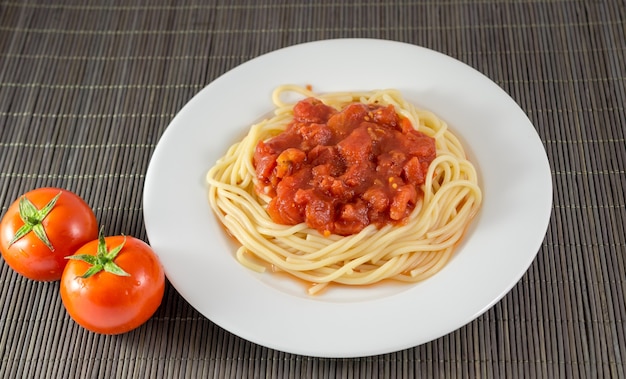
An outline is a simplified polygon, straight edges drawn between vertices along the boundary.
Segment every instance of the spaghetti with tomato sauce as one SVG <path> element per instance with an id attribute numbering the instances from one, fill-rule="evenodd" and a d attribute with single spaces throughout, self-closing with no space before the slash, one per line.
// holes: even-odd
<path id="1" fill-rule="evenodd" d="M 312 97 L 300 101 L 293 107 L 293 120 L 284 132 L 266 141 L 259 141 L 253 157 L 257 180 L 256 190 L 271 197 L 267 210 L 273 221 L 280 224 L 295 225 L 304 222 L 310 227 L 327 236 L 331 234 L 346 235 L 356 234 L 372 223 L 379 228 L 387 223 L 398 224 L 405 221 L 423 195 L 420 186 L 424 184 L 428 167 L 436 156 L 435 140 L 414 128 L 408 119 L 400 117 L 391 105 L 352 103 L 340 110 L 331 107 Z"/>
<path id="2" fill-rule="evenodd" d="M 463 145 L 443 120 L 431 112 L 417 108 L 403 98 L 399 91 L 391 89 L 370 91 L 317 94 L 304 87 L 284 85 L 275 89 L 272 99 L 276 107 L 272 116 L 252 125 L 244 138 L 234 143 L 207 173 L 208 200 L 218 219 L 240 244 L 235 255 L 238 262 L 251 270 L 284 273 L 310 284 L 308 294 L 318 294 L 330 285 L 365 286 L 389 280 L 414 283 L 427 279 L 441 270 L 449 261 L 481 205 L 482 195 L 476 170 L 466 156 Z M 299 95 L 298 101 L 285 101 L 282 97 Z"/>

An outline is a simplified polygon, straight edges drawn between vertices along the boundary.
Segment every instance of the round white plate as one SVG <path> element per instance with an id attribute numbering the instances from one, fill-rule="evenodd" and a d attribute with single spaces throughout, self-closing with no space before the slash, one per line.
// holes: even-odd
<path id="1" fill-rule="evenodd" d="M 551 175 L 544 148 L 533 126 L 519 107 L 501 88 L 471 67 L 440 53 L 413 45 L 388 41 L 364 39 L 339 39 L 308 43 L 281 49 L 246 62 L 217 79 L 197 94 L 172 121 L 156 147 L 147 172 L 143 202 L 145 221 L 149 241 L 161 260 L 170 283 L 197 310 L 219 326 L 249 341 L 286 352 L 322 357 L 354 357 L 387 353 L 422 344 L 449 333 L 471 321 L 490 308 L 516 284 L 534 259 L 547 229 L 552 201 Z M 384 285 L 361 288 L 333 288 L 317 297 L 308 296 L 302 284 L 281 276 L 255 273 L 239 265 L 233 255 L 236 246 L 218 223 L 206 199 L 205 173 L 230 145 L 243 137 L 251 125 L 273 110 L 270 93 L 280 84 L 311 84 L 316 92 L 394 88 L 419 107 L 431 110 L 445 120 L 464 143 L 479 172 L 484 198 L 482 209 L 450 263 L 434 277 L 415 285 Z"/>

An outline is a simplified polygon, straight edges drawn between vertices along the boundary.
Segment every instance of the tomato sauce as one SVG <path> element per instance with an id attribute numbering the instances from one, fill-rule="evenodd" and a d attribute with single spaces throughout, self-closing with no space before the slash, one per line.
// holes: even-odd
<path id="1" fill-rule="evenodd" d="M 398 115 L 393 106 L 369 105 L 358 103 L 349 104 L 341 110 L 337 110 L 314 98 L 307 98 L 294 105 L 294 118 L 284 132 L 266 141 L 258 142 L 253 159 L 258 181 L 256 191 L 272 197 L 267 210 L 273 221 L 280 224 L 293 225 L 303 222 L 327 236 L 331 234 L 348 235 L 357 233 L 370 224 L 380 227 L 389 223 L 400 224 L 404 222 L 423 195 L 419 187 L 424 183 L 428 167 L 437 154 L 434 139 L 414 129 L 409 120 Z"/>

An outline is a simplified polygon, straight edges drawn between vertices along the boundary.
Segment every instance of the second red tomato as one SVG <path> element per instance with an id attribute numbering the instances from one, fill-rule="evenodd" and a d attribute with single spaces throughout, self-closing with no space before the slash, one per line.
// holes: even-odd
<path id="1" fill-rule="evenodd" d="M 157 256 L 145 242 L 130 236 L 114 236 L 105 238 L 101 236 L 98 240 L 86 244 L 70 259 L 61 277 L 60 290 L 63 303 L 70 316 L 80 325 L 93 332 L 104 334 L 120 334 L 135 329 L 147 321 L 155 312 L 161 304 L 164 293 L 165 275 Z"/>

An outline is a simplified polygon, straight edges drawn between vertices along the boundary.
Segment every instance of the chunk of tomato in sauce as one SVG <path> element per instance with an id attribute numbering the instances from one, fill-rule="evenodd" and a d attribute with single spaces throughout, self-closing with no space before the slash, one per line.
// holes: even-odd
<path id="1" fill-rule="evenodd" d="M 277 178 L 282 178 L 290 174 L 299 170 L 304 162 L 306 158 L 306 154 L 301 150 L 297 148 L 288 148 L 280 153 L 276 159 L 276 170 L 275 174 Z"/>
<path id="2" fill-rule="evenodd" d="M 356 165 L 362 162 L 366 162 L 371 160 L 371 155 L 373 151 L 373 142 L 371 137 L 367 130 L 367 126 L 360 126 L 352 130 L 352 131 L 346 138 L 338 142 L 337 145 L 339 152 L 344 160 L 350 165 Z"/>
<path id="3" fill-rule="evenodd" d="M 314 123 L 309 124 L 299 124 L 297 133 L 302 137 L 302 147 L 309 149 L 311 149 L 317 146 L 327 145 L 331 140 L 333 136 L 332 132 L 326 124 Z"/>
<path id="4" fill-rule="evenodd" d="M 387 105 L 389 106 L 379 108 L 371 112 L 371 117 L 373 122 L 379 125 L 383 125 L 392 128 L 396 129 L 400 128 L 400 118 L 392 105 Z"/>
<path id="5" fill-rule="evenodd" d="M 354 201 L 356 202 L 343 204 L 340 208 L 338 217 L 334 224 L 334 233 L 342 235 L 349 235 L 357 233 L 370 224 L 367 205 L 364 201 L 360 200 Z"/>
<path id="6" fill-rule="evenodd" d="M 366 105 L 359 103 L 354 103 L 347 106 L 341 111 L 336 113 L 328 119 L 327 125 L 333 132 L 336 138 L 343 138 L 348 134 L 362 122 L 367 121 L 366 117 L 368 117 L 368 109 Z"/>
<path id="7" fill-rule="evenodd" d="M 396 192 L 393 196 L 392 201 L 390 207 L 390 218 L 393 220 L 399 221 L 408 216 L 409 211 L 413 208 L 410 207 L 416 204 L 417 198 L 417 192 L 415 187 L 409 184 L 398 187 Z"/>
<path id="8" fill-rule="evenodd" d="M 297 102 L 293 109 L 294 121 L 298 123 L 318 123 L 325 124 L 331 116 L 337 112 L 334 108 L 326 105 L 318 99 L 312 98 L 308 98 Z"/>
<path id="9" fill-rule="evenodd" d="M 273 221 L 280 224 L 289 225 L 294 225 L 305 221 L 305 205 L 294 201 L 294 195 L 297 191 L 306 186 L 310 175 L 305 171 L 301 170 L 292 175 L 286 176 L 277 184 L 274 196 L 268 205 L 267 211 Z"/>
<path id="10" fill-rule="evenodd" d="M 253 164 L 255 168 L 256 176 L 259 182 L 259 188 L 265 188 L 269 183 L 276 164 L 276 159 L 279 154 L 273 149 L 262 141 L 257 144 L 253 158 Z"/>

